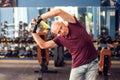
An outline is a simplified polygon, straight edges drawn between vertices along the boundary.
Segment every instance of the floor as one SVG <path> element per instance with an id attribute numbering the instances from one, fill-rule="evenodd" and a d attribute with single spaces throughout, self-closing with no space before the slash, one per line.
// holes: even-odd
<path id="1" fill-rule="evenodd" d="M 38 60 L 0 60 L 0 80 L 39 80 L 37 79 L 41 76 L 40 73 L 37 72 L 40 70 L 40 66 L 38 62 L 36 61 Z M 42 80 L 68 80 L 69 78 L 69 76 L 71 64 L 70 64 L 66 62 L 67 64 L 63 67 L 56 67 L 54 66 L 54 62 L 51 61 L 48 67 L 49 70 L 53 71 L 57 71 L 57 73 L 44 73 L 42 77 Z M 120 80 L 120 63 L 118 60 L 117 62 L 113 62 L 110 72 L 110 76 L 109 74 L 108 78 L 104 79 L 106 78 L 103 76 L 98 76 L 97 80 Z"/>

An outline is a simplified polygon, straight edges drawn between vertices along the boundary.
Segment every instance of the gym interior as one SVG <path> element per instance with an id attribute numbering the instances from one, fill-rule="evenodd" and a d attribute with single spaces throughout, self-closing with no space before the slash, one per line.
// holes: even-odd
<path id="1" fill-rule="evenodd" d="M 36 18 L 37 18 L 37 16 L 49 11 L 55 8 L 59 8 L 63 9 L 71 14 L 76 16 L 79 21 L 84 25 L 86 30 L 91 37 L 92 40 L 95 47 L 99 53 L 99 63 L 102 64 L 98 67 L 101 68 L 102 66 L 102 70 L 98 70 L 98 80 L 119 80 L 120 78 L 120 24 L 120 0 L 89 0 L 91 1 L 86 0 L 82 0 L 68 1 L 69 0 L 62 1 L 50 0 L 52 1 L 46 0 L 43 1 L 41 0 L 0 0 L 0 80 L 68 80 L 71 68 L 71 56 L 67 49 L 64 47 L 52 48 L 42 51 L 39 47 L 34 40 L 32 36 L 28 31 L 28 29 L 31 25 L 30 24 L 31 19 Z M 51 18 L 44 21 L 43 23 L 44 24 L 39 26 L 39 29 L 44 31 L 46 34 L 42 37 L 46 40 L 49 40 L 53 38 L 53 37 L 51 33 L 51 24 L 56 20 L 61 20 L 60 16 L 55 18 Z M 107 49 L 111 53 L 107 53 L 101 54 L 104 52 L 100 52 L 104 50 L 108 43 L 112 44 L 116 47 Z M 50 64 L 44 64 L 44 60 L 43 56 L 45 57 L 45 61 L 46 61 Z M 43 55 L 43 53 L 49 54 L 47 55 Z"/>

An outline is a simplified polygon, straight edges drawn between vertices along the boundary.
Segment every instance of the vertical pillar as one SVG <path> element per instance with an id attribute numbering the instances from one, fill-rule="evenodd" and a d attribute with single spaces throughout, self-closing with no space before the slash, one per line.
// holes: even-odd
<path id="1" fill-rule="evenodd" d="M 98 28 L 97 21 L 97 16 L 98 18 L 97 13 L 97 7 L 93 7 L 93 20 L 94 32 L 94 37 L 93 37 L 95 41 L 97 39 L 98 35 L 98 31 L 97 26 Z"/>
<path id="2" fill-rule="evenodd" d="M 101 9 L 102 8 L 98 7 L 98 20 L 97 18 L 98 22 L 98 35 L 102 34 L 101 33 L 101 13 L 100 15 L 101 11 Z"/>
<path id="3" fill-rule="evenodd" d="M 116 1 L 115 4 L 115 9 L 116 7 L 115 14 L 115 30 L 119 33 L 117 33 L 119 36 L 120 28 L 120 0 L 114 0 Z M 116 34 L 115 37 L 117 36 Z"/>
<path id="4" fill-rule="evenodd" d="M 85 23 L 86 21 L 86 29 L 89 34 L 93 34 L 93 20 L 92 22 L 93 18 L 92 20 L 93 15 L 92 12 L 92 8 L 90 7 L 89 6 L 86 10 L 87 16 L 85 16 L 85 21 L 86 19 Z"/>
<path id="5" fill-rule="evenodd" d="M 115 18 L 114 13 L 112 10 L 108 10 L 107 13 L 107 17 L 106 21 L 107 19 L 106 23 L 108 30 L 108 35 L 111 36 L 112 39 L 116 38 L 115 37 L 115 24 L 114 26 L 115 22 Z"/>
<path id="6" fill-rule="evenodd" d="M 19 28 L 19 22 L 22 21 L 26 23 L 28 23 L 27 12 L 27 8 L 14 8 L 14 20 L 15 26 L 15 30 L 18 30 Z M 15 32 L 15 37 L 18 37 L 19 35 L 19 33 L 17 32 Z"/>

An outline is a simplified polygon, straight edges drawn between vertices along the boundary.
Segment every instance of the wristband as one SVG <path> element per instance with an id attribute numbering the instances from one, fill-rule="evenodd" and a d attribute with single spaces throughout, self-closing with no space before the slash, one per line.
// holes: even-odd
<path id="1" fill-rule="evenodd" d="M 36 22 L 38 26 L 38 24 L 43 20 L 42 18 L 38 18 Z"/>
<path id="2" fill-rule="evenodd" d="M 35 25 L 33 31 L 31 32 L 36 33 L 37 27 L 37 25 Z"/>
<path id="3" fill-rule="evenodd" d="M 42 18 L 38 18 L 37 20 L 36 18 L 36 24 L 33 30 L 33 33 L 36 33 L 37 28 L 39 24 L 43 19 Z"/>

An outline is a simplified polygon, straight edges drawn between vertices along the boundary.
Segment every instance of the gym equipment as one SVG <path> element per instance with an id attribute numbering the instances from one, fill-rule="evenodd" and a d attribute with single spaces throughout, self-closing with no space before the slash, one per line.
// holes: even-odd
<path id="1" fill-rule="evenodd" d="M 19 41 L 19 43 L 24 43 L 22 44 L 26 43 L 26 38 L 25 37 L 21 37 Z"/>
<path id="2" fill-rule="evenodd" d="M 113 44 L 113 41 L 111 37 L 110 36 L 106 36 L 105 40 L 107 44 L 108 43 L 109 44 Z"/>
<path id="3" fill-rule="evenodd" d="M 100 52 L 102 49 L 103 48 L 99 46 L 97 50 Z"/>
<path id="4" fill-rule="evenodd" d="M 21 21 L 19 23 L 19 36 L 20 38 L 19 43 L 23 43 L 22 44 L 26 43 L 26 39 L 27 39 L 29 33 L 28 32 L 25 28 L 26 28 L 27 24 Z"/>
<path id="5" fill-rule="evenodd" d="M 50 57 L 54 57 L 54 48 L 51 48 L 50 47 L 49 52 Z"/>
<path id="6" fill-rule="evenodd" d="M 0 41 L 2 44 L 6 44 L 6 37 L 4 36 L 2 36 Z"/>
<path id="7" fill-rule="evenodd" d="M 104 63 L 103 70 L 104 76 L 107 76 L 108 74 L 109 62 L 109 58 L 111 58 L 107 55 L 104 55 Z"/>
<path id="8" fill-rule="evenodd" d="M 71 55 L 68 50 L 65 50 L 64 53 L 64 57 L 69 58 L 71 58 Z"/>
<path id="9" fill-rule="evenodd" d="M 110 1 L 108 0 L 101 0 L 101 6 L 110 6 Z"/>
<path id="10" fill-rule="evenodd" d="M 32 49 L 33 57 L 37 57 L 37 46 L 35 44 Z"/>
<path id="11" fill-rule="evenodd" d="M 11 43 L 14 41 L 10 38 L 6 38 L 6 43 L 10 44 Z"/>
<path id="12" fill-rule="evenodd" d="M 57 67 L 60 67 L 64 65 L 64 47 L 57 47 L 59 48 L 55 48 L 54 51 L 54 60 L 55 64 L 53 64 Z M 49 31 L 49 27 L 43 20 L 42 22 L 41 20 L 40 25 L 43 26 L 42 31 L 45 33 L 47 33 L 48 29 Z M 46 37 L 47 39 L 47 36 Z"/>
<path id="13" fill-rule="evenodd" d="M 38 48 L 38 50 L 37 57 L 41 67 L 41 70 L 40 68 L 41 76 L 39 73 L 40 77 L 39 75 L 38 80 L 42 80 L 43 76 L 42 78 L 43 73 L 47 72 L 48 71 L 49 57 L 48 49 L 40 49 L 39 45 Z M 40 37 L 45 40 L 46 38 L 46 33 L 45 35 L 41 35 L 40 33 Z"/>
<path id="14" fill-rule="evenodd" d="M 2 47 L 1 45 L 0 48 L 0 58 L 5 58 L 5 52 L 3 48 Z"/>
<path id="15" fill-rule="evenodd" d="M 12 57 L 12 50 L 10 49 L 8 49 L 6 53 L 5 57 Z"/>
<path id="16" fill-rule="evenodd" d="M 101 35 L 108 35 L 108 28 L 106 26 L 102 26 L 101 29 Z"/>
<path id="17" fill-rule="evenodd" d="M 33 37 L 31 35 L 29 38 L 28 36 L 25 42 L 29 43 L 29 44 L 34 42 L 33 39 Z"/>
<path id="18" fill-rule="evenodd" d="M 55 73 L 58 71 L 52 71 L 48 70 L 49 59 L 50 55 L 49 57 L 49 53 L 48 49 L 40 49 L 39 45 L 38 48 L 38 50 L 37 57 L 41 67 L 40 71 L 41 73 L 41 75 L 39 74 L 38 80 L 42 80 L 43 78 L 43 73 Z M 43 32 L 41 34 L 41 32 L 37 34 L 40 35 L 41 38 L 46 41 L 47 39 L 47 34 L 46 33 L 49 28 L 49 26 L 43 21 L 39 21 L 42 19 L 38 20 L 37 24 L 35 26 L 34 24 L 34 29 L 32 31 L 34 34 L 36 31 L 39 23 L 42 27 L 40 30 Z"/>
<path id="19" fill-rule="evenodd" d="M 13 43 L 19 43 L 20 37 L 17 37 L 13 39 Z"/>
<path id="20" fill-rule="evenodd" d="M 111 52 L 112 52 L 111 57 L 114 57 L 114 48 L 110 48 Z"/>
<path id="21" fill-rule="evenodd" d="M 18 54 L 19 58 L 25 58 L 26 54 L 26 48 L 23 46 L 21 46 L 19 50 L 19 56 Z"/>
<path id="22" fill-rule="evenodd" d="M 100 35 L 98 38 L 99 45 L 98 43 L 99 47 L 107 47 L 108 44 L 113 44 L 113 41 L 111 37 L 105 34 L 104 35 Z"/>
<path id="23" fill-rule="evenodd" d="M 54 57 L 54 61 L 55 65 L 54 63 L 55 67 L 60 67 L 64 66 L 64 47 L 57 47 L 56 49 L 55 47 L 54 54 L 55 52 Z"/>
<path id="24" fill-rule="evenodd" d="M 41 54 L 40 52 L 41 56 L 41 71 L 43 72 L 47 70 L 47 66 L 49 63 L 49 56 L 48 49 L 41 49 Z M 40 35 L 41 38 L 45 40 L 45 36 L 44 35 Z M 39 61 L 40 61 L 40 60 L 39 59 Z"/>
<path id="25" fill-rule="evenodd" d="M 100 47 L 99 45 L 97 49 L 98 53 L 100 54 L 100 53 L 102 49 L 101 45 Z M 99 59 L 100 57 L 100 55 L 98 57 Z"/>
<path id="26" fill-rule="evenodd" d="M 55 48 L 54 53 L 55 53 L 54 56 L 54 63 L 56 64 L 53 64 L 57 67 L 62 67 L 64 64 L 64 47 L 57 47 L 59 48 Z M 49 27 L 43 20 L 42 22 L 41 20 L 40 25 L 43 26 L 43 32 L 47 33 L 48 29 L 49 31 Z"/>
<path id="27" fill-rule="evenodd" d="M 109 69 L 110 71 L 111 63 L 111 54 L 112 54 L 110 50 L 111 49 L 109 49 L 105 47 L 105 48 L 102 49 L 100 53 L 100 59 L 98 63 L 99 65 L 99 70 L 98 68 L 99 75 L 102 75 L 103 72 L 105 77 L 106 75 L 107 77 L 108 73 Z"/>
<path id="28" fill-rule="evenodd" d="M 116 57 L 120 57 L 120 45 L 117 45 L 114 49 L 114 51 L 113 56 Z"/>
<path id="29" fill-rule="evenodd" d="M 105 37 L 102 35 L 101 34 L 98 38 L 99 45 L 100 44 L 106 44 Z"/>
<path id="30" fill-rule="evenodd" d="M 33 57 L 32 51 L 31 48 L 26 48 L 26 57 Z"/>
<path id="31" fill-rule="evenodd" d="M 19 47 L 17 46 L 15 46 L 13 51 L 12 52 L 13 57 L 18 57 L 19 55 Z"/>

